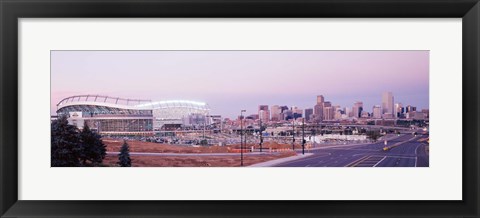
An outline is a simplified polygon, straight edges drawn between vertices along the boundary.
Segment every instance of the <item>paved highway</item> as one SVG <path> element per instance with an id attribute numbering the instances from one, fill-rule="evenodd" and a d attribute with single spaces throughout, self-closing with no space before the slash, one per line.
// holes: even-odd
<path id="1" fill-rule="evenodd" d="M 420 135 L 416 136 L 408 134 L 388 140 L 387 146 L 391 148 L 386 151 L 382 150 L 385 146 L 383 140 L 380 140 L 376 143 L 357 145 L 349 145 L 327 148 L 322 148 L 309 151 L 314 154 L 301 159 L 282 163 L 275 166 L 280 167 L 429 167 L 429 156 L 426 150 L 426 139 L 429 135 Z"/>

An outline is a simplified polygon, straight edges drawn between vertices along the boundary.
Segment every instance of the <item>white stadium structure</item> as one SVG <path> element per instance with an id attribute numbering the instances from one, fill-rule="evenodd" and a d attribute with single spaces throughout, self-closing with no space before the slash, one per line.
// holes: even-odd
<path id="1" fill-rule="evenodd" d="M 129 99 L 97 95 L 78 95 L 65 98 L 57 104 L 57 116 L 67 116 L 70 123 L 80 128 L 87 124 L 90 128 L 94 129 L 103 134 L 132 135 L 130 134 L 147 135 L 167 128 L 203 126 L 210 123 L 208 116 L 210 108 L 206 103 L 200 102 L 182 100 L 156 101 L 147 100 Z"/>

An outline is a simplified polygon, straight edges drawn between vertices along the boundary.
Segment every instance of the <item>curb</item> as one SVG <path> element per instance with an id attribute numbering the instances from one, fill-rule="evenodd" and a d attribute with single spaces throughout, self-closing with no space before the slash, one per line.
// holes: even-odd
<path id="1" fill-rule="evenodd" d="M 251 165 L 247 166 L 248 167 L 269 167 L 282 163 L 294 160 L 305 158 L 309 156 L 313 155 L 313 153 L 307 153 L 303 155 L 299 154 L 298 154 L 294 156 L 284 158 L 273 160 L 268 161 Z"/>

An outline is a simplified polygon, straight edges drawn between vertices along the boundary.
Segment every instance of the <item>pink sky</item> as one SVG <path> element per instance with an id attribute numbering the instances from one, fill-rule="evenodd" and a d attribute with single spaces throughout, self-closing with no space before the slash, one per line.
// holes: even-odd
<path id="1" fill-rule="evenodd" d="M 247 114 L 256 113 L 259 104 L 297 106 L 303 108 L 313 107 L 318 94 L 324 95 L 326 100 L 343 107 L 351 107 L 355 101 L 364 101 L 364 109 L 371 112 L 372 106 L 381 103 L 381 93 L 387 91 L 393 92 L 396 102 L 413 105 L 420 109 L 428 108 L 429 96 L 429 51 L 424 51 L 51 51 L 51 82 L 52 108 L 51 113 L 55 114 L 56 104 L 65 97 L 81 94 L 99 94 L 119 97 L 158 100 L 191 100 L 207 102 L 212 109 L 211 114 L 220 114 L 227 117 L 235 117 L 241 109 L 247 109 Z"/>

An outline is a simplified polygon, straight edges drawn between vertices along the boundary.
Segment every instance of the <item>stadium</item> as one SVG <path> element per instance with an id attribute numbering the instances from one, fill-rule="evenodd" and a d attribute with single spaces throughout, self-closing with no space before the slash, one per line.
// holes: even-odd
<path id="1" fill-rule="evenodd" d="M 102 134 L 113 135 L 149 135 L 153 134 L 157 131 L 182 128 L 199 128 L 209 124 L 211 120 L 207 119 L 210 110 L 207 103 L 183 100 L 154 101 L 148 100 L 130 99 L 97 95 L 78 95 L 65 98 L 57 104 L 57 116 L 67 116 L 69 123 L 76 126 L 81 129 L 84 125 L 88 125 L 92 129 L 97 131 Z"/>

